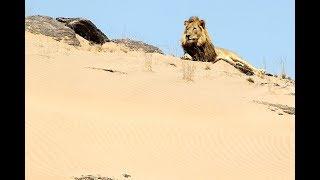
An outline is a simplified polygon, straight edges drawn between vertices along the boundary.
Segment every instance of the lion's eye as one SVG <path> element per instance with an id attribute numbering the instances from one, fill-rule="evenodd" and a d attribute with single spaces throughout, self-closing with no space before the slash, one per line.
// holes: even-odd
<path id="1" fill-rule="evenodd" d="M 193 30 L 196 30 L 196 27 L 194 27 Z"/>

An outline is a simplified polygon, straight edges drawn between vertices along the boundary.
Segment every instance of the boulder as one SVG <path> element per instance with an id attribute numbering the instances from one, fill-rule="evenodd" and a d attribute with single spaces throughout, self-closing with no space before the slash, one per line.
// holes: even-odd
<path id="1" fill-rule="evenodd" d="M 154 53 L 165 54 L 159 48 L 152 45 L 147 44 L 141 41 L 136 41 L 129 39 L 115 39 L 111 41 L 118 44 L 122 44 L 129 48 L 130 50 L 134 51 L 141 50 L 147 53 Z"/>
<path id="2" fill-rule="evenodd" d="M 67 44 L 75 46 L 79 46 L 80 44 L 79 40 L 76 37 L 76 33 L 71 29 L 65 26 L 63 23 L 59 22 L 51 17 L 38 15 L 34 15 L 36 16 L 29 16 L 25 18 L 25 30 L 35 34 L 40 34 L 52 37 L 56 40 L 61 41 L 59 40 L 64 40 Z"/>
<path id="3" fill-rule="evenodd" d="M 91 20 L 80 18 L 69 18 L 60 17 L 56 18 L 56 20 L 64 24 L 68 27 L 74 30 L 76 34 L 77 34 L 84 38 L 92 43 L 99 44 L 103 44 L 106 42 L 110 42 L 110 41 L 107 36 L 90 21 Z"/>

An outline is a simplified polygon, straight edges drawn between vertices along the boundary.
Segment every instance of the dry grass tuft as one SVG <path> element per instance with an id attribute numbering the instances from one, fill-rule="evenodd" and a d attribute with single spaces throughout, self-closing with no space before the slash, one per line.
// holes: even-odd
<path id="1" fill-rule="evenodd" d="M 286 74 L 280 74 L 279 78 L 280 77 L 282 79 L 286 79 L 287 78 Z"/>
<path id="2" fill-rule="evenodd" d="M 145 53 L 145 54 L 144 69 L 151 72 L 153 71 L 152 66 L 152 60 L 153 58 L 152 53 Z"/>
<path id="3" fill-rule="evenodd" d="M 210 64 L 206 63 L 205 70 L 211 70 Z"/>
<path id="4" fill-rule="evenodd" d="M 92 45 L 94 46 L 94 50 L 97 52 L 99 52 L 103 51 L 102 45 L 94 44 L 96 45 Z"/>
<path id="5" fill-rule="evenodd" d="M 281 64 L 281 72 L 279 76 L 281 79 L 286 79 L 287 77 L 285 69 L 285 66 L 286 58 L 281 58 L 280 62 Z"/>
<path id="6" fill-rule="evenodd" d="M 120 52 L 126 53 L 130 50 L 128 48 L 123 45 L 120 45 L 112 42 L 108 42 L 102 45 L 102 51 L 105 52 L 111 52 L 109 53 Z"/>
<path id="7" fill-rule="evenodd" d="M 182 69 L 183 75 L 183 79 L 187 81 L 194 81 L 195 72 L 196 68 L 196 65 L 192 63 L 188 62 L 182 62 Z"/>

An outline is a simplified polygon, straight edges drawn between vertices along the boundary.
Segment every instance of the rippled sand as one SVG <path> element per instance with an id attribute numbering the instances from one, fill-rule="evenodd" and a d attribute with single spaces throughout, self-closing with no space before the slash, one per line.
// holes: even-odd
<path id="1" fill-rule="evenodd" d="M 44 36 L 26 33 L 26 177 L 30 180 L 65 180 L 89 174 L 125 179 L 121 174 L 126 173 L 132 176 L 128 179 L 145 180 L 233 180 L 237 179 L 250 180 L 282 180 L 294 179 L 294 126 L 295 116 L 288 114 L 279 115 L 280 110 L 272 111 L 265 105 L 252 102 L 256 100 L 277 103 L 294 107 L 294 96 L 290 94 L 295 88 L 269 85 L 260 85 L 260 81 L 272 82 L 266 79 L 260 80 L 254 76 L 255 83 L 248 82 L 245 76 L 222 61 L 210 66 L 210 70 L 205 70 L 205 64 L 197 62 L 184 62 L 177 58 L 157 54 L 149 55 L 138 52 L 123 52 L 116 45 L 111 44 L 106 47 L 109 51 L 93 48 L 85 44 L 78 49 Z M 182 79 L 182 63 L 193 63 L 196 67 L 193 81 L 187 82 Z M 152 72 L 145 67 L 151 61 Z M 104 71 L 100 69 L 112 70 L 117 72 Z"/>

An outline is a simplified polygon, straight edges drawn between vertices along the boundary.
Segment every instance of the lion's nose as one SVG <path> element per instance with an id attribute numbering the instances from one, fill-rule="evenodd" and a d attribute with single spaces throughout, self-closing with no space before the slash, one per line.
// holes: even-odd
<path id="1" fill-rule="evenodd" d="M 186 35 L 186 38 L 189 39 L 190 39 L 190 35 Z"/>

